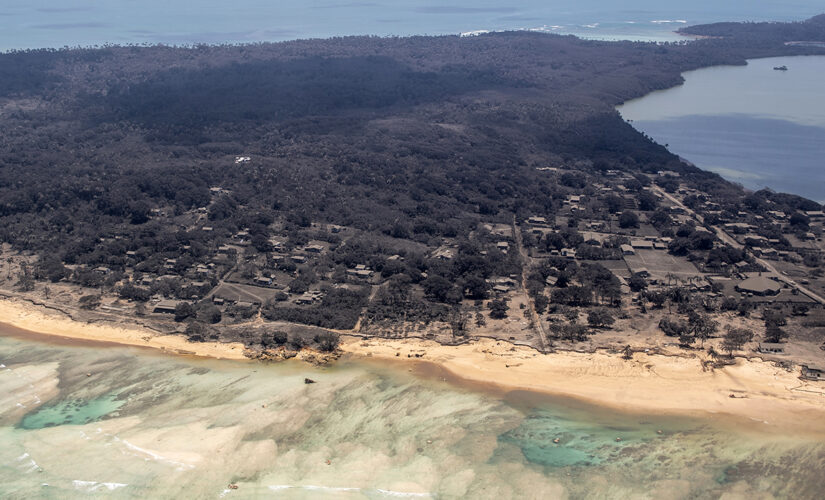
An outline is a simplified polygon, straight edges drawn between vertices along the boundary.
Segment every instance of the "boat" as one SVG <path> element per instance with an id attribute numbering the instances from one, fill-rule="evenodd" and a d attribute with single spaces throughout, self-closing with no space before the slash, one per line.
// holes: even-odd
<path id="1" fill-rule="evenodd" d="M 774 70 L 781 71 L 786 71 L 788 70 L 787 66 L 783 65 L 782 66 L 778 66 L 773 68 Z"/>

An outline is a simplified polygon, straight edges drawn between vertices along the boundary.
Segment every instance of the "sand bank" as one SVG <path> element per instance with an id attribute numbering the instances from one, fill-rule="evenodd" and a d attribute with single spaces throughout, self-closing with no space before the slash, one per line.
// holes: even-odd
<path id="1" fill-rule="evenodd" d="M 634 354 L 634 360 L 626 361 L 617 354 L 564 352 L 542 355 L 531 349 L 488 339 L 458 346 L 444 346 L 434 342 L 416 339 L 392 340 L 342 336 L 341 350 L 353 359 L 367 358 L 404 363 L 427 363 L 440 368 L 457 379 L 505 391 L 522 390 L 568 397 L 625 410 L 649 413 L 718 413 L 748 418 L 763 425 L 790 427 L 825 432 L 825 383 L 800 381 L 798 368 L 789 371 L 758 359 L 738 359 L 735 365 L 703 372 L 700 356 Z M 0 319 L 6 332 L 19 338 L 36 337 L 110 343 L 159 349 L 170 353 L 226 359 L 247 360 L 241 343 L 193 343 L 178 335 L 164 335 L 139 326 L 111 323 L 87 323 L 73 320 L 64 314 L 14 299 L 0 300 Z"/>
<path id="2" fill-rule="evenodd" d="M 760 360 L 737 359 L 736 365 L 703 372 L 700 357 L 635 354 L 632 361 L 623 360 L 619 354 L 562 352 L 542 355 L 531 349 L 489 339 L 458 346 L 443 346 L 434 342 L 419 340 L 393 340 L 346 337 L 341 348 L 353 357 L 433 363 L 459 379 L 475 383 L 488 384 L 502 390 L 525 390 L 570 397 L 597 404 L 625 410 L 649 413 L 715 413 L 745 417 L 763 425 L 806 429 L 825 433 L 825 383 L 800 381 L 798 368 L 790 371 Z"/>
<path id="3" fill-rule="evenodd" d="M 190 342 L 181 335 L 164 335 L 146 328 L 127 324 L 105 323 L 87 323 L 74 320 L 59 312 L 39 307 L 27 302 L 10 299 L 0 300 L 0 323 L 14 328 L 7 332 L 19 338 L 31 337 L 45 335 L 85 341 L 104 342 L 159 349 L 175 354 L 239 360 L 247 359 L 244 355 L 244 346 L 240 343 L 221 343 L 217 342 L 199 343 Z"/>

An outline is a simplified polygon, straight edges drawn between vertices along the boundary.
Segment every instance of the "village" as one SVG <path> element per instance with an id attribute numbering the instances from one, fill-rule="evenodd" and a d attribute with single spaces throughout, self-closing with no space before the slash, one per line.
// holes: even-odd
<path id="1" fill-rule="evenodd" d="M 392 338 L 422 337 L 450 345 L 484 337 L 532 347 L 538 351 L 611 349 L 627 353 L 664 349 L 698 349 L 707 342 L 721 356 L 725 331 L 748 332 L 743 341 L 727 350 L 798 366 L 805 378 L 816 380 L 825 376 L 825 287 L 823 229 L 825 215 L 821 210 L 788 212 L 781 209 L 726 209 L 671 171 L 637 175 L 608 169 L 596 182 L 580 183 L 581 173 L 573 169 L 541 167 L 536 170 L 562 187 L 559 201 L 546 212 L 479 221 L 465 234 L 426 240 L 403 233 L 387 234 L 317 221 L 262 220 L 249 227 L 237 227 L 213 217 L 217 206 L 232 192 L 220 186 L 212 187 L 210 205 L 176 215 L 168 206 L 151 209 L 151 220 L 176 230 L 164 249 L 147 248 L 119 233 L 100 240 L 101 252 L 123 252 L 94 267 L 42 259 L 3 248 L 2 288 L 9 294 L 89 316 L 137 320 L 160 331 L 183 333 L 196 340 L 227 340 L 244 330 L 245 342 L 262 350 L 271 331 L 302 325 L 340 334 Z M 300 349 L 308 341 L 286 337 L 281 343 Z M 235 164 L 251 162 L 250 157 L 240 156 Z"/>

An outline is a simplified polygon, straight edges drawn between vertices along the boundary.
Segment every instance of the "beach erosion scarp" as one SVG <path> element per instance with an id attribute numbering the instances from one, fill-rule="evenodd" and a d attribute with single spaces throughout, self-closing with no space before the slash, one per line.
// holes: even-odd
<path id="1" fill-rule="evenodd" d="M 3 298 L 0 302 L 0 326 L 7 333 L 19 338 L 37 339 L 55 341 L 59 339 L 114 344 L 156 349 L 179 355 L 189 355 L 219 359 L 242 360 L 248 359 L 244 354 L 244 345 L 240 343 L 201 342 L 191 342 L 181 335 L 165 335 L 139 325 L 124 323 L 101 322 L 91 323 L 76 321 L 61 312 L 37 306 L 25 301 Z"/>
<path id="2" fill-rule="evenodd" d="M 434 373 L 427 365 L 438 367 L 440 377 L 499 392 L 527 391 L 571 398 L 624 411 L 645 414 L 725 415 L 741 418 L 765 428 L 808 430 L 817 434 L 825 433 L 825 383 L 800 381 L 798 369 L 789 370 L 760 359 L 737 358 L 735 364 L 716 369 L 704 368 L 700 355 L 670 355 L 635 353 L 632 360 L 623 360 L 621 355 L 600 351 L 589 353 L 561 351 L 544 355 L 530 348 L 488 339 L 455 346 L 445 346 L 426 340 L 396 340 L 347 337 L 341 348 L 351 356 L 381 360 L 399 360 L 418 365 L 422 373 Z"/>
<path id="3" fill-rule="evenodd" d="M 564 351 L 542 354 L 530 348 L 490 339 L 481 339 L 459 345 L 442 345 L 432 341 L 414 338 L 404 339 L 365 338 L 343 334 L 340 348 L 346 360 L 383 362 L 399 369 L 408 369 L 424 376 L 436 375 L 458 385 L 501 393 L 520 391 L 571 398 L 628 412 L 697 415 L 717 414 L 743 418 L 761 426 L 825 433 L 825 383 L 800 381 L 798 369 L 787 369 L 757 358 L 737 358 L 735 364 L 715 369 L 704 368 L 700 352 L 661 354 L 634 353 L 632 360 L 624 360 L 620 354 L 598 351 L 590 353 Z M 87 323 L 73 320 L 64 314 L 17 299 L 0 299 L 0 329 L 4 334 L 33 341 L 87 344 L 113 344 L 156 349 L 170 354 L 249 361 L 242 343 L 191 342 L 181 335 L 164 335 L 144 327 L 122 323 Z"/>

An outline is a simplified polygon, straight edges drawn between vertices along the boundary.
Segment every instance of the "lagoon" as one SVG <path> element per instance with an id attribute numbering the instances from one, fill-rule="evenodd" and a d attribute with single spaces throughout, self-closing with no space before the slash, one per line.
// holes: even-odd
<path id="1" fill-rule="evenodd" d="M 634 127 L 702 169 L 713 171 L 752 190 L 764 188 L 796 194 L 825 203 L 825 93 L 821 80 L 825 72 L 825 56 L 750 59 L 747 66 L 727 66 L 706 68 L 684 73 L 684 85 L 653 93 L 626 103 L 618 108 L 623 117 L 631 122 Z M 773 67 L 787 66 L 788 71 L 776 71 Z"/>
<path id="2" fill-rule="evenodd" d="M 825 455 L 825 442 L 820 435 L 760 429 L 761 423 L 711 416 L 685 416 L 625 413 L 568 399 L 523 392 L 493 392 L 446 382 L 436 375 L 407 371 L 407 366 L 352 361 L 321 369 L 298 363 L 265 364 L 170 357 L 139 349 L 48 344 L 0 335 L 0 496 L 7 498 L 85 498 L 97 494 L 112 498 L 499 498 L 674 498 L 767 496 L 813 498 L 825 485 L 819 466 Z M 306 376 L 318 383 L 304 384 Z"/>

